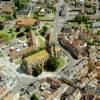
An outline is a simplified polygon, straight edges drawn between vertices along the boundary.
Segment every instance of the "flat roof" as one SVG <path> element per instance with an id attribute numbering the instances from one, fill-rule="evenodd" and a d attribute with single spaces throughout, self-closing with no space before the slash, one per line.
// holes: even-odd
<path id="1" fill-rule="evenodd" d="M 25 58 L 24 60 L 28 62 L 29 63 L 36 62 L 37 60 L 41 60 L 41 59 L 46 57 L 50 54 L 45 50 L 43 50 L 39 52 L 30 56 Z"/>

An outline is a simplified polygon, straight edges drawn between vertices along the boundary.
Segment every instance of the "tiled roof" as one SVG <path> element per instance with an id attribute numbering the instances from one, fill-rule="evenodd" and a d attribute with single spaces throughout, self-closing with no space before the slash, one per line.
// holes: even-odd
<path id="1" fill-rule="evenodd" d="M 100 66 L 100 61 L 97 61 L 95 64 L 98 66 Z"/>
<path id="2" fill-rule="evenodd" d="M 12 59 L 16 59 L 17 57 L 22 56 L 27 53 L 35 49 L 35 47 L 31 46 L 32 47 L 25 48 L 20 51 L 16 52 L 10 53 L 10 55 Z"/>

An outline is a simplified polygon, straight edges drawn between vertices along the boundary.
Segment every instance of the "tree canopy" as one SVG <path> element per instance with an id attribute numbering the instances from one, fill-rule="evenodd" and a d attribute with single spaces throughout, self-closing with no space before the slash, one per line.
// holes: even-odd
<path id="1" fill-rule="evenodd" d="M 34 68 L 34 73 L 32 73 L 36 76 L 40 75 L 42 72 L 42 66 L 36 66 L 36 68 Z"/>
<path id="2" fill-rule="evenodd" d="M 0 30 L 3 30 L 4 26 L 3 23 L 0 23 Z"/>
<path id="3" fill-rule="evenodd" d="M 18 9 L 19 10 L 27 4 L 30 0 L 14 0 L 15 4 L 15 5 Z"/>
<path id="4" fill-rule="evenodd" d="M 33 94 L 30 99 L 31 100 L 39 100 L 37 96 L 35 95 L 37 94 Z"/>
<path id="5" fill-rule="evenodd" d="M 59 58 L 55 57 L 50 57 L 47 62 L 47 70 L 51 71 L 55 71 L 58 67 L 60 65 Z"/>
<path id="6" fill-rule="evenodd" d="M 78 15 L 74 18 L 76 19 L 74 20 L 80 24 L 83 22 L 86 23 L 89 19 L 89 17 Z"/>

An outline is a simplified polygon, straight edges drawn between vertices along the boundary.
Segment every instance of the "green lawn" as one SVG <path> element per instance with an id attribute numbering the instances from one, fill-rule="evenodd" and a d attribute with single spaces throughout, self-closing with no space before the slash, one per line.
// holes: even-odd
<path id="1" fill-rule="evenodd" d="M 38 17 L 33 11 L 30 15 L 30 18 Z"/>
<path id="2" fill-rule="evenodd" d="M 58 70 L 62 67 L 63 67 L 65 63 L 64 58 L 59 58 L 60 65 L 59 65 L 57 70 Z"/>
<path id="3" fill-rule="evenodd" d="M 54 19 L 54 18 L 46 16 L 42 16 L 44 17 L 40 16 L 39 19 L 42 20 L 46 20 L 53 21 Z"/>
<path id="4" fill-rule="evenodd" d="M 60 63 L 58 67 L 57 65 L 57 69 L 55 71 L 59 70 L 63 67 L 65 63 L 64 58 L 60 58 L 62 57 L 58 58 L 59 63 Z M 48 69 L 45 68 L 42 70 L 46 71 L 50 71 Z M 48 67 L 47 66 L 47 68 L 48 68 Z"/>
<path id="5" fill-rule="evenodd" d="M 24 32 L 25 31 L 25 27 L 21 27 L 20 30 L 20 32 Z"/>
<path id="6" fill-rule="evenodd" d="M 14 30 L 15 29 L 12 29 L 12 33 L 9 29 L 2 29 L 4 30 L 0 30 L 0 38 L 2 38 L 6 41 L 8 41 L 14 38 L 15 38 L 16 34 Z"/>
<path id="7" fill-rule="evenodd" d="M 21 4 L 25 5 L 31 0 L 21 0 Z"/>
<path id="8" fill-rule="evenodd" d="M 0 20 L 5 20 L 6 18 L 5 17 L 0 15 Z"/>
<path id="9" fill-rule="evenodd" d="M 39 37 L 38 38 L 38 42 L 39 40 L 40 47 L 45 47 L 45 41 Z"/>
<path id="10" fill-rule="evenodd" d="M 21 59 L 17 59 L 15 62 L 16 65 L 17 63 L 17 65 L 22 63 L 22 60 Z"/>

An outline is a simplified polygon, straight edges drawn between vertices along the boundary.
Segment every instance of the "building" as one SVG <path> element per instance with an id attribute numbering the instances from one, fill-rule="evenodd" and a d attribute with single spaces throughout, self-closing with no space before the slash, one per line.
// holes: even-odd
<path id="1" fill-rule="evenodd" d="M 56 34 L 53 34 L 49 33 L 46 40 L 48 41 L 46 41 L 47 43 L 47 49 L 51 56 L 56 56 L 57 57 L 61 56 L 63 50 L 62 49 L 58 44 L 58 40 L 57 39 Z"/>
<path id="2" fill-rule="evenodd" d="M 62 94 L 68 89 L 69 85 L 62 83 L 60 87 L 53 93 L 45 100 L 62 100 L 60 99 Z"/>
<path id="3" fill-rule="evenodd" d="M 70 42 L 66 40 L 63 35 L 59 35 L 58 38 L 59 42 L 64 49 L 68 51 L 69 51 L 69 53 L 74 57 L 72 58 L 78 59 L 80 57 L 80 53 L 78 49 L 70 43 L 68 43 Z"/>
<path id="4" fill-rule="evenodd" d="M 32 75 L 33 71 L 33 67 L 34 68 L 38 65 L 39 65 L 43 66 L 47 60 L 48 60 L 49 56 L 48 52 L 45 50 L 41 50 L 43 51 L 40 51 L 37 53 L 27 57 L 23 59 L 23 62 L 22 67 L 27 73 Z"/>
<path id="5" fill-rule="evenodd" d="M 12 60 L 16 59 L 20 57 L 23 57 L 23 55 L 34 50 L 36 48 L 32 46 L 31 46 L 27 48 L 24 48 L 20 51 L 16 51 L 16 49 L 15 48 L 11 48 L 10 52 L 9 56 L 10 54 L 11 60 Z"/>
<path id="6" fill-rule="evenodd" d="M 69 86 L 66 91 L 62 94 L 61 99 L 62 100 L 67 100 L 65 99 L 70 98 L 73 93 L 74 93 L 75 89 L 74 87 Z"/>
<path id="7" fill-rule="evenodd" d="M 99 61 L 95 62 L 96 71 L 95 69 L 96 73 L 96 76 L 99 80 L 100 78 L 100 61 Z"/>
<path id="8" fill-rule="evenodd" d="M 94 100 L 95 96 L 92 94 L 86 93 L 88 94 L 83 94 L 80 99 L 81 100 Z"/>
<path id="9" fill-rule="evenodd" d="M 22 49 L 17 51 L 16 48 L 12 47 L 14 48 L 10 48 L 10 53 L 9 54 L 12 60 L 17 59 L 15 58 L 23 57 L 23 55 L 32 51 L 36 49 L 37 48 L 36 44 L 36 40 L 35 35 L 31 32 L 33 31 L 29 31 L 26 35 L 23 33 L 23 36 L 24 34 L 27 40 L 28 41 L 23 44 L 23 48 Z M 25 46 L 26 45 L 28 46 Z"/>
<path id="10" fill-rule="evenodd" d="M 43 98 L 43 100 L 62 100 L 60 98 L 63 93 L 69 88 L 69 85 L 62 83 L 60 80 L 56 79 L 46 78 L 41 80 L 41 84 L 40 89 L 37 93 L 39 96 L 39 98 Z M 42 91 L 41 89 L 42 87 Z"/>
<path id="11" fill-rule="evenodd" d="M 4 1 L 1 1 L 0 4 L 0 14 L 4 15 L 7 14 L 11 14 L 14 10 L 15 9 L 16 9 L 13 3 L 8 1 L 9 2 L 5 1 L 7 2 Z"/>
<path id="12" fill-rule="evenodd" d="M 29 31 L 27 35 L 27 40 L 29 48 L 30 46 L 34 46 L 35 45 L 36 47 L 36 42 L 35 35 L 31 32 L 33 31 Z"/>
<path id="13" fill-rule="evenodd" d="M 94 22 L 92 25 L 93 30 L 95 28 L 100 28 L 100 22 Z"/>

